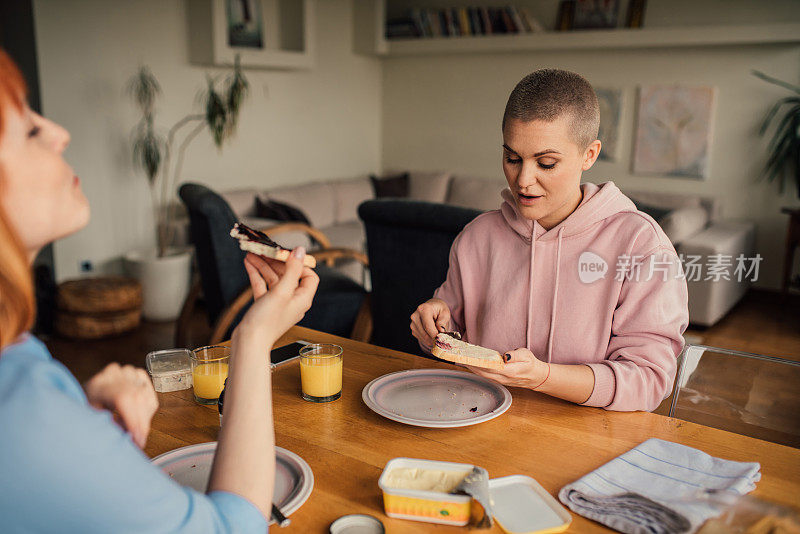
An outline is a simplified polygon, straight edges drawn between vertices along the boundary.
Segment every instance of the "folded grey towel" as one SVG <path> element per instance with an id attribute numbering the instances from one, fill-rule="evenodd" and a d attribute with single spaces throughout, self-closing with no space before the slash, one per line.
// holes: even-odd
<path id="1" fill-rule="evenodd" d="M 574 512 L 628 534 L 650 533 L 657 534 L 670 534 L 696 531 L 706 519 L 719 515 L 723 510 L 719 499 L 703 498 L 708 490 L 728 492 L 739 496 L 755 489 L 755 481 L 760 480 L 760 464 L 736 462 L 712 457 L 697 449 L 658 439 L 650 439 L 565 487 L 559 493 L 560 500 Z"/>

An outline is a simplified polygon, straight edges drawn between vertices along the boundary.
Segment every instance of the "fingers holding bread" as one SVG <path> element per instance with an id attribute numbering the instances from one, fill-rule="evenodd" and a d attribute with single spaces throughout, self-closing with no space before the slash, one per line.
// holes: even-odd
<path id="1" fill-rule="evenodd" d="M 495 370 L 502 370 L 505 366 L 505 361 L 503 356 L 497 351 L 468 343 L 467 342 L 453 337 L 445 333 L 439 333 L 434 340 L 434 344 L 431 354 L 445 360 L 459 364 Z"/>
<path id="2" fill-rule="evenodd" d="M 410 328 L 413 336 L 423 345 L 429 348 L 433 346 L 433 338 L 427 333 L 422 325 L 420 315 L 415 311 L 411 318 Z"/>
<path id="3" fill-rule="evenodd" d="M 266 234 L 262 232 L 251 228 L 241 223 L 235 223 L 230 232 L 230 236 L 238 240 L 240 249 L 265 258 L 270 258 L 282 262 L 286 262 L 289 258 L 292 251 L 282 246 L 275 242 Z M 314 257 L 310 255 L 305 255 L 302 259 L 303 264 L 310 268 L 316 268 L 316 261 Z"/>
<path id="4" fill-rule="evenodd" d="M 450 310 L 446 303 L 440 299 L 433 298 L 418 306 L 411 317 L 411 327 L 412 333 L 420 342 L 429 347 L 433 345 L 435 337 L 441 332 L 447 329 L 450 323 Z"/>

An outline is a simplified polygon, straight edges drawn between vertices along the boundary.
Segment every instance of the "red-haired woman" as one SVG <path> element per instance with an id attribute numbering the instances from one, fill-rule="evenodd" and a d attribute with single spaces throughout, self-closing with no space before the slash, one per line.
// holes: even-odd
<path id="1" fill-rule="evenodd" d="M 66 130 L 31 111 L 25 100 L 25 84 L 13 61 L 0 49 L 0 430 L 0 473 L 3 489 L 0 499 L 0 520 L 3 532 L 265 532 L 270 511 L 274 477 L 274 441 L 269 364 L 265 356 L 277 338 L 302 317 L 311 304 L 319 280 L 315 273 L 302 265 L 303 249 L 296 249 L 287 263 L 268 262 L 251 255 L 244 261 L 257 299 L 233 334 L 225 419 L 206 495 L 181 487 L 149 463 L 142 451 L 158 401 L 145 371 L 111 364 L 86 384 L 85 391 L 63 365 L 52 359 L 43 344 L 27 333 L 35 313 L 30 267 L 37 252 L 48 243 L 75 232 L 87 224 L 90 210 L 77 177 L 61 155 L 71 139 Z M 111 411 L 119 413 L 119 425 L 111 418 Z"/>

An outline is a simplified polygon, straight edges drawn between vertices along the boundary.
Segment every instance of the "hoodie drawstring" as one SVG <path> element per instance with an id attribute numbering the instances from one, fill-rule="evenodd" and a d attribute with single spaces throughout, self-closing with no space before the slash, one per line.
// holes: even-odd
<path id="1" fill-rule="evenodd" d="M 556 273 L 555 277 L 553 297 L 547 348 L 547 363 L 551 363 L 552 357 L 552 349 L 554 333 L 554 329 L 556 321 L 557 299 L 558 293 L 561 256 L 562 235 L 564 228 L 563 226 L 558 230 L 557 237 Z"/>
<path id="2" fill-rule="evenodd" d="M 536 235 L 535 223 L 531 225 L 531 249 L 530 256 L 529 279 L 529 288 L 527 317 L 526 346 L 529 350 L 532 345 L 531 340 L 533 318 L 532 315 L 533 308 L 532 304 L 533 292 L 534 262 L 535 258 Z"/>

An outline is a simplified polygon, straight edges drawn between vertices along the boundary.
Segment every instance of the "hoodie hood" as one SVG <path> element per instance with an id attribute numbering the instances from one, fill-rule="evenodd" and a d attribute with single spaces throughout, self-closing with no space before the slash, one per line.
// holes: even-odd
<path id="1" fill-rule="evenodd" d="M 529 290 L 528 300 L 526 338 L 527 346 L 532 346 L 534 322 L 533 312 L 534 265 L 536 260 L 536 241 L 545 242 L 556 239 L 556 255 L 554 265 L 554 279 L 549 329 L 547 338 L 546 361 L 552 362 L 554 331 L 557 320 L 559 284 L 561 271 L 562 245 L 563 238 L 578 234 L 589 227 L 623 211 L 636 211 L 635 205 L 617 187 L 613 182 L 609 181 L 599 185 L 588 183 L 581 184 L 582 200 L 576 209 L 563 221 L 549 230 L 544 229 L 538 222 L 524 218 L 519 212 L 513 193 L 507 188 L 501 193 L 505 203 L 501 206 L 501 213 L 506 223 L 530 245 Z"/>
<path id="2" fill-rule="evenodd" d="M 514 195 L 509 188 L 503 189 L 502 196 L 504 202 L 500 209 L 506 223 L 529 244 L 533 239 L 545 241 L 551 239 L 556 239 L 560 232 L 564 238 L 579 233 L 587 228 L 617 213 L 631 211 L 636 211 L 636 207 L 630 199 L 625 196 L 613 182 L 609 181 L 598 185 L 591 183 L 580 184 L 583 195 L 581 203 L 565 220 L 549 230 L 544 229 L 538 222 L 527 219 L 520 214 Z"/>

